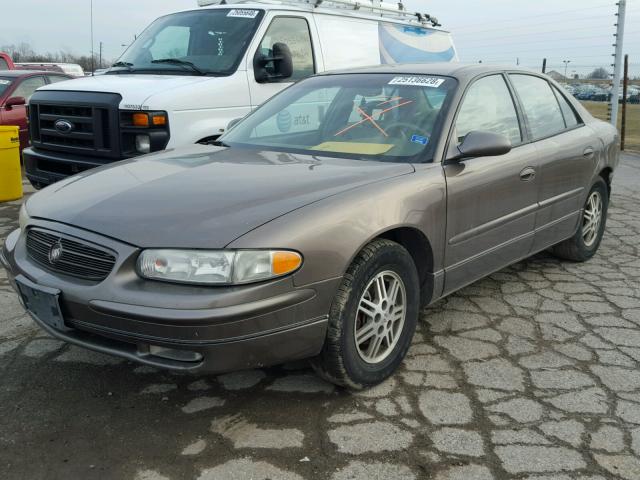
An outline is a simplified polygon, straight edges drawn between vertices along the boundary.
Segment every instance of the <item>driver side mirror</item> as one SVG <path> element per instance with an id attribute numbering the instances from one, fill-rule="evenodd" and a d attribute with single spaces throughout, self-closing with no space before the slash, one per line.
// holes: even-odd
<path id="1" fill-rule="evenodd" d="M 288 46 L 284 43 L 275 43 L 272 48 L 272 56 L 268 57 L 258 52 L 254 58 L 254 70 L 255 78 L 258 83 L 277 82 L 290 78 L 293 74 L 293 62 L 292 55 Z"/>
<path id="2" fill-rule="evenodd" d="M 243 117 L 239 117 L 241 118 L 237 118 L 230 121 L 227 125 L 226 131 L 229 131 L 243 119 Z"/>
<path id="3" fill-rule="evenodd" d="M 4 106 L 8 109 L 10 109 L 15 106 L 25 105 L 26 101 L 25 97 L 19 96 L 15 96 L 17 97 L 12 97 L 7 100 Z"/>
<path id="4" fill-rule="evenodd" d="M 512 145 L 509 139 L 504 135 L 486 131 L 470 131 L 464 138 L 461 144 L 451 150 L 458 150 L 451 155 L 446 161 L 455 162 L 468 158 L 494 156 L 500 156 L 508 153 L 512 150 Z"/>

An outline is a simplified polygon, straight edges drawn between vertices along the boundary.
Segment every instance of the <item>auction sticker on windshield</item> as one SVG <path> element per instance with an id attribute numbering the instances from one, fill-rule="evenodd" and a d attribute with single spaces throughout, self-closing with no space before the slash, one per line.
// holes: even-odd
<path id="1" fill-rule="evenodd" d="M 392 79 L 389 83 L 389 85 L 398 85 L 415 86 L 437 88 L 442 85 L 446 80 L 442 78 L 429 77 L 421 76 L 400 76 Z"/>
<path id="2" fill-rule="evenodd" d="M 233 9 L 228 13 L 227 17 L 251 18 L 255 18 L 258 14 L 259 12 L 258 10 L 240 9 Z"/>

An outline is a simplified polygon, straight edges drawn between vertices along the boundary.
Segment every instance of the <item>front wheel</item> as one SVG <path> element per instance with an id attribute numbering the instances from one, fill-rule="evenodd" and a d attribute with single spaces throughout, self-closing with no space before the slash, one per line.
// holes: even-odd
<path id="1" fill-rule="evenodd" d="M 319 375 L 336 384 L 354 389 L 360 389 L 380 383 L 391 375 L 403 360 L 409 347 L 417 324 L 419 305 L 419 282 L 416 267 L 410 254 L 400 245 L 389 240 L 379 239 L 369 244 L 358 254 L 345 275 L 330 309 L 328 330 L 325 344 L 319 356 L 312 360 L 312 364 Z"/>
<path id="2" fill-rule="evenodd" d="M 592 186 L 582 211 L 582 216 L 579 228 L 574 236 L 552 247 L 552 252 L 558 257 L 579 262 L 583 262 L 588 260 L 595 255 L 603 238 L 606 223 L 608 207 L 608 189 L 604 180 L 600 177 Z"/>

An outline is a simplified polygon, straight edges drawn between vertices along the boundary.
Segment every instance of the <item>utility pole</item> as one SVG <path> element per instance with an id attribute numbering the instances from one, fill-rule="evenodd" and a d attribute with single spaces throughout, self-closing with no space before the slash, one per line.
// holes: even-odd
<path id="1" fill-rule="evenodd" d="M 545 57 L 543 60 L 542 68 L 542 72 L 543 74 L 546 73 L 547 60 Z"/>
<path id="2" fill-rule="evenodd" d="M 623 57 L 622 59 L 626 8 L 626 0 L 619 0 L 618 4 L 617 21 L 615 25 L 617 27 L 617 31 L 615 35 L 615 43 L 612 45 L 615 46 L 614 61 L 613 67 L 614 67 L 612 92 L 611 99 L 611 115 L 610 120 L 613 125 L 617 127 L 617 121 L 619 106 L 618 101 L 620 86 L 622 65 Z"/>
<path id="3" fill-rule="evenodd" d="M 621 145 L 620 149 L 624 151 L 625 145 L 626 123 L 626 116 L 627 110 L 626 106 L 627 102 L 628 78 L 628 55 L 625 55 L 624 60 L 624 70 L 623 87 L 622 108 L 621 131 L 620 135 L 621 141 Z"/>
<path id="4" fill-rule="evenodd" d="M 563 62 L 565 66 L 565 70 L 564 75 L 565 79 L 567 78 L 567 74 L 568 64 L 572 62 L 569 60 L 563 60 Z"/>
<path id="5" fill-rule="evenodd" d="M 90 25 L 91 47 L 91 64 L 92 76 L 95 69 L 95 64 L 94 41 L 93 18 L 93 0 L 90 0 Z"/>
<path id="6" fill-rule="evenodd" d="M 101 40 L 99 43 L 99 61 L 98 68 L 102 68 L 103 47 L 103 43 Z"/>

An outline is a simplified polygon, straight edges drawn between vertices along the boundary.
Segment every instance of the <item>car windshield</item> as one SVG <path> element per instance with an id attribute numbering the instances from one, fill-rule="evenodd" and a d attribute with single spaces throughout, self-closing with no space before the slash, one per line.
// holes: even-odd
<path id="1" fill-rule="evenodd" d="M 13 79 L 12 78 L 4 77 L 0 76 L 0 96 L 2 96 L 6 90 L 10 87 L 13 81 Z"/>
<path id="2" fill-rule="evenodd" d="M 109 73 L 127 73 L 131 71 L 138 73 L 151 73 L 166 72 L 186 74 L 208 74 L 227 75 L 233 73 L 240 61 L 262 16 L 263 11 L 250 9 L 203 9 L 169 15 L 160 18 L 150 25 L 135 41 L 116 63 Z"/>
<path id="3" fill-rule="evenodd" d="M 442 112 L 446 109 L 456 84 L 454 79 L 435 75 L 411 74 L 350 74 L 313 77 L 299 83 L 279 94 L 233 128 L 220 139 L 223 144 L 311 154 L 323 153 L 345 158 L 406 162 L 417 161 L 429 161 L 432 148 L 432 137 L 436 135 Z"/>

